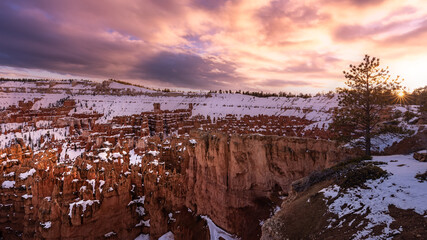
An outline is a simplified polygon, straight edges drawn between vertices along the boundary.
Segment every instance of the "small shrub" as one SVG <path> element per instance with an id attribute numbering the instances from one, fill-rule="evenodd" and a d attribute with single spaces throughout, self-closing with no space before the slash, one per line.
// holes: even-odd
<path id="1" fill-rule="evenodd" d="M 343 169 L 347 167 L 352 165 L 356 165 L 360 163 L 365 160 L 372 160 L 372 156 L 362 156 L 354 158 L 353 158 L 349 160 L 342 162 L 339 163 L 332 167 L 333 170 L 338 171 Z"/>
<path id="2" fill-rule="evenodd" d="M 351 170 L 345 174 L 341 182 L 340 186 L 344 188 L 361 187 L 365 187 L 364 183 L 368 180 L 373 179 L 371 180 L 379 179 L 379 178 L 387 176 L 387 172 L 382 169 L 381 168 L 369 163 L 368 164 L 359 168 L 356 168 Z"/>
<path id="3" fill-rule="evenodd" d="M 312 186 L 320 182 L 330 179 L 342 179 L 347 173 L 367 164 L 387 164 L 382 162 L 364 163 L 363 160 L 372 160 L 372 156 L 363 156 L 355 158 L 342 162 L 341 162 L 330 168 L 320 171 L 316 171 L 312 173 L 308 176 L 301 179 L 297 180 L 292 183 L 292 189 L 297 192 L 301 192 L 307 190 Z"/>
<path id="4" fill-rule="evenodd" d="M 406 111 L 404 114 L 404 121 L 408 122 L 415 117 L 417 117 L 417 114 L 413 112 L 410 111 Z"/>
<path id="5" fill-rule="evenodd" d="M 379 131 L 379 134 L 393 133 L 396 134 L 409 134 L 409 135 L 413 134 L 413 131 L 406 129 L 403 128 L 403 127 L 392 125 L 383 125 Z"/>

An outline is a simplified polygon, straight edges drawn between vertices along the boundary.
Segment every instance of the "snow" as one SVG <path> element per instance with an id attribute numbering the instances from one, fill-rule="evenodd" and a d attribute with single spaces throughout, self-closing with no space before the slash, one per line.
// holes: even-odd
<path id="1" fill-rule="evenodd" d="M 105 183 L 105 181 L 103 180 L 99 180 L 99 184 L 100 182 L 99 187 L 99 192 L 102 193 L 103 189 L 102 188 Z"/>
<path id="2" fill-rule="evenodd" d="M 72 217 L 72 213 L 73 209 L 74 206 L 79 207 L 77 206 L 82 206 L 82 212 L 85 212 L 87 207 L 93 205 L 95 203 L 100 204 L 99 200 L 79 200 L 81 201 L 70 203 L 69 206 L 69 216 Z"/>
<path id="3" fill-rule="evenodd" d="M 174 235 L 173 233 L 169 231 L 169 232 L 166 233 L 159 238 L 157 239 L 160 240 L 174 240 Z"/>
<path id="4" fill-rule="evenodd" d="M 113 236 L 117 234 L 116 233 L 112 231 L 113 232 L 109 232 L 104 235 L 104 237 L 108 238 Z"/>
<path id="5" fill-rule="evenodd" d="M 2 188 L 7 189 L 13 188 L 14 187 L 16 182 L 15 181 L 11 181 L 7 180 L 2 183 Z"/>
<path id="6" fill-rule="evenodd" d="M 145 214 L 145 209 L 144 208 L 139 206 L 139 207 L 136 208 L 136 212 L 137 212 L 139 216 L 144 216 Z"/>
<path id="7" fill-rule="evenodd" d="M 98 156 L 102 161 L 106 161 L 107 163 L 108 159 L 107 158 L 108 154 L 106 152 L 102 152 L 98 154 Z"/>
<path id="8" fill-rule="evenodd" d="M 135 199 L 130 201 L 128 205 L 129 206 L 136 203 L 144 204 L 145 200 L 145 196 L 139 196 L 139 197 Z"/>
<path id="9" fill-rule="evenodd" d="M 15 172 L 11 172 L 7 174 L 3 174 L 4 177 L 14 177 L 15 176 Z"/>
<path id="10" fill-rule="evenodd" d="M 20 161 L 16 159 L 10 159 L 12 160 L 7 160 L 2 162 L 2 165 L 6 166 L 8 162 L 9 163 L 17 163 Z"/>
<path id="11" fill-rule="evenodd" d="M 6 131 L 10 132 L 8 131 L 16 130 L 23 127 L 25 125 L 22 123 L 4 123 L 0 124 L 0 129 L 2 133 L 6 132 Z"/>
<path id="12" fill-rule="evenodd" d="M 134 153 L 136 152 L 132 149 L 129 153 L 130 157 L 129 155 L 129 164 L 132 165 L 137 165 L 141 163 L 142 161 L 142 157 Z"/>
<path id="13" fill-rule="evenodd" d="M 11 132 L 7 134 L 0 134 L 0 148 L 5 148 L 15 143 L 15 139 L 19 138 L 23 139 L 26 145 L 32 146 L 34 150 L 38 150 L 38 144 L 42 136 L 47 136 L 49 132 L 49 134 L 55 137 L 55 140 L 64 140 L 68 131 L 68 127 L 64 128 L 41 129 L 36 130 L 32 128 L 29 128 L 22 132 Z"/>
<path id="14" fill-rule="evenodd" d="M 225 240 L 233 240 L 240 239 L 233 236 L 217 226 L 215 224 L 209 217 L 205 216 L 200 216 L 207 222 L 209 229 L 210 235 L 210 239 L 213 240 L 218 240 L 221 238 L 223 238 Z"/>
<path id="15" fill-rule="evenodd" d="M 66 153 L 70 159 L 72 161 L 73 161 L 79 156 L 86 151 L 84 150 L 86 149 L 80 149 L 74 150 L 69 148 Z"/>
<path id="16" fill-rule="evenodd" d="M 86 180 L 86 182 L 92 186 L 92 193 L 95 193 L 95 184 L 96 180 L 94 179 L 90 179 L 92 180 Z"/>
<path id="17" fill-rule="evenodd" d="M 39 128 L 45 128 L 50 127 L 53 122 L 54 121 L 40 120 L 36 122 L 36 127 Z"/>
<path id="18" fill-rule="evenodd" d="M 34 168 L 30 169 L 29 171 L 19 174 L 19 178 L 22 180 L 24 180 L 28 178 L 28 177 L 33 175 L 36 171 Z"/>
<path id="19" fill-rule="evenodd" d="M 197 141 L 195 139 L 191 139 L 188 141 L 192 144 L 197 144 Z"/>
<path id="20" fill-rule="evenodd" d="M 149 219 L 145 221 L 144 220 L 140 220 L 140 222 L 134 226 L 136 227 L 145 226 L 146 227 L 150 227 L 150 219 Z"/>
<path id="21" fill-rule="evenodd" d="M 50 222 L 52 221 L 47 221 L 49 222 L 40 222 L 40 224 L 44 229 L 48 229 L 51 228 L 52 223 Z"/>
<path id="22" fill-rule="evenodd" d="M 149 154 L 155 157 L 156 156 L 160 153 L 159 151 L 151 150 L 146 153 Z"/>
<path id="23" fill-rule="evenodd" d="M 150 240 L 150 238 L 148 234 L 141 234 L 134 239 L 135 240 Z"/>
<path id="24" fill-rule="evenodd" d="M 0 88 L 10 85 L 16 87 L 34 88 L 36 90 L 50 89 L 49 91 L 54 93 L 7 92 L 3 92 L 0 98 L 0 107 L 7 107 L 11 105 L 17 105 L 20 100 L 32 101 L 37 98 L 42 100 L 36 101 L 32 109 L 35 110 L 54 104 L 59 100 L 68 97 L 77 101 L 75 114 L 96 112 L 104 114 L 96 123 L 105 123 L 110 120 L 115 116 L 124 115 L 129 115 L 153 110 L 153 103 L 161 103 L 161 109 L 170 110 L 188 108 L 189 104 L 193 104 L 192 116 L 199 115 L 215 117 L 224 117 L 228 114 L 233 114 L 239 117 L 246 115 L 254 116 L 259 114 L 281 116 L 290 116 L 303 117 L 327 125 L 331 117 L 331 109 L 337 106 L 337 101 L 336 97 L 318 96 L 310 98 L 284 97 L 277 97 L 259 98 L 253 96 L 238 94 L 177 93 L 165 94 L 146 89 L 141 87 L 123 84 L 111 81 L 109 89 L 122 92 L 109 95 L 93 94 L 95 86 L 89 82 L 79 82 L 75 86 L 70 82 L 59 82 L 52 88 L 49 87 L 49 82 L 45 82 L 45 86 L 36 86 L 36 84 L 31 82 L 14 82 L 8 81 L 0 84 Z M 127 90 L 140 92 L 134 96 L 126 94 Z M 74 113 L 73 109 L 70 113 Z"/>
<path id="25" fill-rule="evenodd" d="M 34 197 L 31 195 L 25 194 L 21 196 L 23 197 L 22 198 L 26 199 Z"/>
<path id="26" fill-rule="evenodd" d="M 406 134 L 401 134 L 385 133 L 387 134 L 382 134 L 371 139 L 372 149 L 373 151 L 380 152 L 384 151 L 384 149 L 394 144 L 395 143 L 397 143 L 408 137 Z"/>
<path id="27" fill-rule="evenodd" d="M 427 206 L 426 202 L 427 196 L 427 182 L 420 182 L 414 177 L 418 173 L 423 173 L 427 171 L 427 163 L 415 161 L 411 155 L 394 155 L 392 156 L 377 156 L 373 157 L 372 161 L 380 161 L 388 164 L 378 166 L 392 174 L 388 177 L 375 180 L 368 180 L 366 183 L 367 189 L 357 188 L 352 188 L 343 193 L 338 186 L 335 185 L 321 190 L 325 197 L 332 200 L 329 206 L 329 211 L 338 215 L 339 220 L 349 214 L 366 215 L 365 218 L 368 223 L 363 230 L 357 233 L 353 239 L 387 239 L 399 232 L 399 229 L 391 229 L 391 223 L 395 220 L 388 214 L 388 207 L 392 205 L 405 210 L 410 209 L 421 215 L 427 216 Z M 379 225 L 385 225 L 381 236 L 373 236 L 372 233 L 373 228 Z"/>
<path id="28" fill-rule="evenodd" d="M 124 84 L 117 82 L 112 82 L 109 84 L 109 88 L 116 89 L 127 89 L 134 90 L 138 92 L 149 92 L 153 93 L 157 91 L 147 89 L 147 88 L 142 87 L 133 85 Z"/>

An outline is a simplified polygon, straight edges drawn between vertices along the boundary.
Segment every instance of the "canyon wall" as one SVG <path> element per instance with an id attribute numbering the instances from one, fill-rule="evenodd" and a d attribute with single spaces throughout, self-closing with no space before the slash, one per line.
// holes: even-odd
<path id="1" fill-rule="evenodd" d="M 167 212 L 181 212 L 182 207 L 186 208 L 197 216 L 204 215 L 209 216 L 219 227 L 244 239 L 259 239 L 262 221 L 270 217 L 275 206 L 280 205 L 282 199 L 286 196 L 292 182 L 309 174 L 314 171 L 322 170 L 348 158 L 351 154 L 342 149 L 334 142 L 323 140 L 254 135 L 230 135 L 219 133 L 209 133 L 199 132 L 192 135 L 185 154 L 181 155 L 180 171 L 157 182 L 149 178 L 144 178 L 146 192 L 150 197 L 146 196 L 146 208 L 157 212 L 156 216 L 151 216 L 150 236 L 158 236 L 166 231 L 168 221 Z M 158 226 L 162 226 L 160 231 L 153 223 L 154 217 Z M 168 186 L 166 190 L 158 185 Z"/>
<path id="2" fill-rule="evenodd" d="M 301 138 L 293 138 L 273 136 L 243 135 L 206 134 L 202 133 L 198 135 L 196 139 L 197 143 L 189 150 L 189 163 L 186 169 L 187 185 L 186 204 L 200 215 L 207 215 L 219 226 L 246 239 L 258 239 L 260 231 L 260 220 L 269 217 L 275 196 L 280 197 L 286 196 L 292 182 L 309 174 L 314 171 L 321 170 L 347 158 L 349 155 L 335 143 L 330 141 Z"/>

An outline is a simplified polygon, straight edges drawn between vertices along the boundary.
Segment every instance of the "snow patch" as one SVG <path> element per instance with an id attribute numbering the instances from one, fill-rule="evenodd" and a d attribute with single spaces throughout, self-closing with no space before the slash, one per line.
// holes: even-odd
<path id="1" fill-rule="evenodd" d="M 209 229 L 210 235 L 210 239 L 213 240 L 218 240 L 221 238 L 225 240 L 235 240 L 240 239 L 228 233 L 222 229 L 215 225 L 215 224 L 209 217 L 205 216 L 200 216 L 207 222 Z"/>
<path id="2" fill-rule="evenodd" d="M 28 177 L 33 175 L 36 171 L 33 167 L 32 169 L 31 169 L 28 171 L 20 174 L 19 177 L 21 180 L 24 180 L 28 178 Z"/>
<path id="3" fill-rule="evenodd" d="M 14 187 L 16 182 L 14 181 L 9 181 L 7 180 L 2 183 L 2 188 L 7 189 L 13 188 Z"/>
<path id="4" fill-rule="evenodd" d="M 169 231 L 169 232 L 166 233 L 159 238 L 157 239 L 160 240 L 174 240 L 174 235 L 173 233 Z"/>

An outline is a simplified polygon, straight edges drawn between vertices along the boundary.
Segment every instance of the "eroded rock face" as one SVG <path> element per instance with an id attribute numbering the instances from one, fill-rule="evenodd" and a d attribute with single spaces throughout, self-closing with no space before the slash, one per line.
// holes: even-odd
<path id="1" fill-rule="evenodd" d="M 270 214 L 269 205 L 265 203 L 271 202 L 272 196 L 278 193 L 284 196 L 288 191 L 291 183 L 295 180 L 305 176 L 316 170 L 320 170 L 329 167 L 342 160 L 346 159 L 348 155 L 336 143 L 328 141 L 311 139 L 270 136 L 249 135 L 239 136 L 235 135 L 231 136 L 220 134 L 201 134 L 196 138 L 197 144 L 191 147 L 189 153 L 190 157 L 188 166 L 186 170 L 188 191 L 186 195 L 186 204 L 200 215 L 208 215 L 216 224 L 230 232 L 236 233 L 246 239 L 254 239 L 259 238 L 259 221 Z"/>

